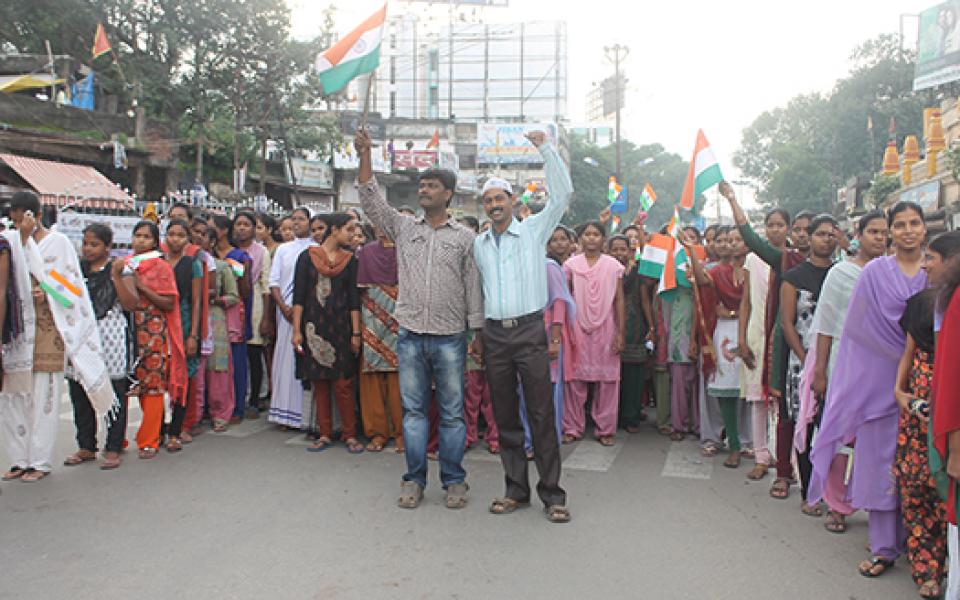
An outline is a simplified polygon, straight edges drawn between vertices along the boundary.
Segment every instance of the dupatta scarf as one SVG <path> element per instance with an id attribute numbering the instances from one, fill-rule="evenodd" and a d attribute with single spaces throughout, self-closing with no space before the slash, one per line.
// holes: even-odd
<path id="1" fill-rule="evenodd" d="M 942 325 L 938 336 L 935 356 L 934 373 L 931 395 L 933 412 L 932 417 L 932 433 L 933 445 L 942 460 L 944 468 L 948 455 L 948 437 L 951 432 L 960 429 L 960 370 L 956 366 L 957 356 L 960 356 L 960 293 L 955 292 L 944 315 Z M 949 477 L 947 499 L 947 517 L 949 522 L 956 525 L 958 521 L 957 510 L 957 481 Z"/>
<path id="2" fill-rule="evenodd" d="M 546 258 L 546 269 L 548 285 L 548 301 L 544 311 L 550 312 L 559 301 L 566 305 L 566 313 L 562 331 L 563 359 L 563 373 L 573 374 L 573 366 L 576 362 L 577 348 L 572 328 L 577 314 L 576 305 L 571 294 L 561 265 L 552 259 Z M 549 324 L 548 326 L 548 339 L 549 337 Z"/>
<path id="3" fill-rule="evenodd" d="M 186 405 L 188 381 L 179 303 L 179 297 L 173 270 L 164 258 L 160 257 L 141 261 L 136 270 L 140 281 L 158 295 L 170 296 L 174 299 L 173 308 L 168 311 L 161 311 L 166 319 L 170 357 L 167 385 L 167 392 L 172 402 L 182 406 Z"/>
<path id="4" fill-rule="evenodd" d="M 101 344 L 90 296 L 84 284 L 79 261 L 70 241 L 62 234 L 50 232 L 38 243 L 31 237 L 23 245 L 19 231 L 11 230 L 2 234 L 10 246 L 12 271 L 10 285 L 17 288 L 18 297 L 25 300 L 31 298 L 31 276 L 41 283 L 47 294 L 54 321 L 64 343 L 66 355 L 97 414 L 105 417 L 108 424 L 117 416 L 120 406 L 114 392 L 101 352 Z M 30 394 L 33 390 L 33 356 L 35 340 L 35 313 L 32 301 L 20 302 L 25 328 L 4 347 L 3 393 L 17 393 Z"/>
<path id="5" fill-rule="evenodd" d="M 563 264 L 563 269 L 571 275 L 574 301 L 579 308 L 576 312 L 576 321 L 585 332 L 591 333 L 601 327 L 613 310 L 613 304 L 624 268 L 617 260 L 607 255 L 601 254 L 595 264 L 591 268 L 585 256 L 581 254 L 570 258 Z"/>

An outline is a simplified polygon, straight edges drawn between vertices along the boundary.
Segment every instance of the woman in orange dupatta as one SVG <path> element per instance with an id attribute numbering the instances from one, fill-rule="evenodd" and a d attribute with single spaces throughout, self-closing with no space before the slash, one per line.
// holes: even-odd
<path id="1" fill-rule="evenodd" d="M 133 380 L 129 393 L 131 397 L 138 397 L 144 415 L 136 437 L 140 458 L 149 459 L 155 457 L 160 443 L 161 428 L 166 416 L 171 415 L 173 402 L 185 407 L 188 387 L 187 372 L 178 302 L 178 295 L 173 270 L 158 251 L 160 244 L 159 228 L 152 221 L 141 221 L 135 227 L 133 233 L 133 248 L 135 254 L 124 261 L 116 261 L 114 268 L 121 277 L 122 285 L 118 287 L 118 294 L 125 309 L 132 311 L 135 330 L 136 359 Z"/>

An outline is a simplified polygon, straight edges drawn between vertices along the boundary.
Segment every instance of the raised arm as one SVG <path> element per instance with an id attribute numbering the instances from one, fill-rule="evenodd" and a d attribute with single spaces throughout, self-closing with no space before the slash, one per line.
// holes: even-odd
<path id="1" fill-rule="evenodd" d="M 779 274 L 781 266 L 782 252 L 761 238 L 752 228 L 744 212 L 737 201 L 735 192 L 728 182 L 724 181 L 719 184 L 719 191 L 728 201 L 745 245 Z"/>
<path id="2" fill-rule="evenodd" d="M 358 194 L 363 211 L 370 219 L 373 224 L 381 228 L 392 240 L 396 241 L 399 224 L 405 217 L 390 205 L 382 194 L 376 181 L 373 176 L 371 150 L 372 143 L 366 131 L 358 128 L 354 141 L 354 146 L 359 158 L 358 183 L 359 187 Z"/>
<path id="3" fill-rule="evenodd" d="M 713 280 L 706 271 L 703 264 L 700 260 L 694 247 L 685 243 L 683 245 L 688 258 L 692 264 L 694 276 L 698 285 L 713 286 Z"/>
<path id="4" fill-rule="evenodd" d="M 527 218 L 524 222 L 527 226 L 535 229 L 542 245 L 546 245 L 567 209 L 573 192 L 573 188 L 569 173 L 562 160 L 557 150 L 547 139 L 544 133 L 539 131 L 533 131 L 527 134 L 527 139 L 538 148 L 544 160 L 544 168 L 547 187 L 549 194 L 549 199 L 545 207 L 537 214 Z"/>

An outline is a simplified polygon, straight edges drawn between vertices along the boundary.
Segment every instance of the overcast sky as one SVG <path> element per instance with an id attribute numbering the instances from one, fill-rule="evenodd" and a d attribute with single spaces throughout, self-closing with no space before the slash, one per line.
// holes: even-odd
<path id="1" fill-rule="evenodd" d="M 727 179 L 738 177 L 729 160 L 739 144 L 742 131 L 763 111 L 782 105 L 796 94 L 830 89 L 834 81 L 848 72 L 850 52 L 861 42 L 884 32 L 897 33 L 902 13 L 916 13 L 938 3 L 933 0 L 737 0 L 729 3 L 710 0 L 624 2 L 620 0 L 511 0 L 508 8 L 484 8 L 484 19 L 490 23 L 563 18 L 568 24 L 568 105 L 571 121 L 584 121 L 584 99 L 589 86 L 613 70 L 604 58 L 603 46 L 624 43 L 632 50 L 624 68 L 630 81 L 623 120 L 623 136 L 639 144 L 657 142 L 687 158 L 692 151 L 696 130 L 703 128 L 722 163 Z M 316 0 L 287 0 L 294 12 L 294 34 L 301 38 L 318 31 L 324 2 Z M 337 26 L 345 33 L 383 4 L 380 0 L 337 1 Z M 917 19 L 911 16 L 904 19 L 908 47 L 915 47 Z M 392 0 L 395 12 L 416 3 Z"/>

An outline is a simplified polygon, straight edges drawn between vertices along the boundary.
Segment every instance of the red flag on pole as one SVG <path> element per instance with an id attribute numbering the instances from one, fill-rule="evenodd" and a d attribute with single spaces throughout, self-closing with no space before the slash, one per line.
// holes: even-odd
<path id="1" fill-rule="evenodd" d="M 102 23 L 98 23 L 92 49 L 92 57 L 95 59 L 104 54 L 113 50 L 107 37 Z"/>
<path id="2" fill-rule="evenodd" d="M 440 138 L 439 129 L 437 128 L 434 133 L 431 139 L 426 146 L 427 149 L 434 148 L 439 148 L 440 142 Z"/>

